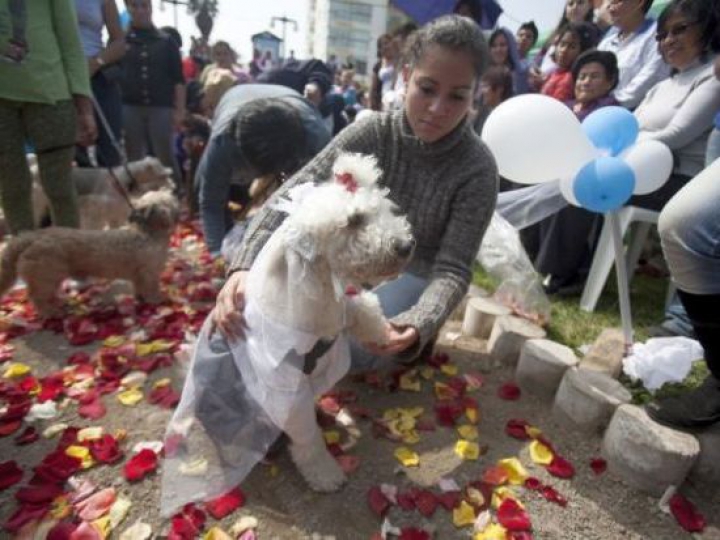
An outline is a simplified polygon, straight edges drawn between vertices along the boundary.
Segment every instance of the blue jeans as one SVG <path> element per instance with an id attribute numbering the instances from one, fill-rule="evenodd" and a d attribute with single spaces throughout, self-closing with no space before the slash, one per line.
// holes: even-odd
<path id="1" fill-rule="evenodd" d="M 428 285 L 428 280 L 408 273 L 404 273 L 394 280 L 381 285 L 374 291 L 378 296 L 384 315 L 389 319 L 406 311 L 415 305 Z M 380 367 L 382 363 L 388 361 L 388 357 L 377 356 L 368 352 L 355 342 L 351 342 L 350 348 L 351 352 L 351 372 L 369 371 Z"/>
<path id="2" fill-rule="evenodd" d="M 673 280 L 681 291 L 696 295 L 711 295 L 720 294 L 720 218 L 718 212 L 720 205 L 720 159 L 716 161 L 693 179 L 674 196 L 661 213 L 658 224 L 664 254 L 671 272 Z"/>

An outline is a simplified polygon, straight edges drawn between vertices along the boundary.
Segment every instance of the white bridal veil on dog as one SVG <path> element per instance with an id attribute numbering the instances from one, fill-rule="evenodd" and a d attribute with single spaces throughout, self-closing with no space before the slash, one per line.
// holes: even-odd
<path id="1" fill-rule="evenodd" d="M 218 332 L 209 335 L 209 319 L 198 337 L 181 400 L 167 429 L 163 470 L 161 510 L 166 517 L 188 502 L 211 499 L 237 487 L 263 457 L 282 432 L 288 433 L 294 441 L 311 440 L 319 431 L 313 409 L 305 405 L 319 395 L 327 391 L 346 374 L 350 366 L 348 338 L 342 333 L 332 340 L 322 341 L 317 335 L 273 321 L 263 314 L 251 292 L 264 290 L 260 281 L 265 278 L 263 258 L 272 256 L 272 242 L 283 241 L 297 246 L 297 257 L 288 257 L 288 273 L 299 288 L 301 281 L 304 294 L 312 294 L 312 273 L 305 270 L 312 246 L 302 245 L 302 241 L 286 220 L 262 250 L 249 275 L 247 303 L 244 313 L 248 326 L 245 339 L 228 344 Z M 313 190 L 315 186 L 300 186 L 279 209 L 290 213 L 294 204 Z M 301 308 L 288 294 L 288 313 L 300 313 Z M 311 376 L 306 375 L 306 355 L 316 359 Z M 339 283 L 333 287 L 345 305 L 344 289 Z"/>

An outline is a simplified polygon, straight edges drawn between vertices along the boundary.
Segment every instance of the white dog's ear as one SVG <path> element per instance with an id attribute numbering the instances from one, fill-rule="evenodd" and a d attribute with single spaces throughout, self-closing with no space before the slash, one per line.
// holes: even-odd
<path id="1" fill-rule="evenodd" d="M 352 192 L 356 191 L 358 187 L 371 187 L 380 179 L 381 172 L 374 157 L 369 155 L 345 153 L 338 156 L 333 166 L 333 170 L 335 181 L 340 183 L 347 189 Z"/>
<path id="2" fill-rule="evenodd" d="M 284 241 L 286 246 L 292 251 L 298 254 L 304 260 L 308 262 L 314 262 L 318 254 L 318 248 L 314 236 L 309 232 L 295 226 L 288 225 L 285 229 L 284 234 Z"/>

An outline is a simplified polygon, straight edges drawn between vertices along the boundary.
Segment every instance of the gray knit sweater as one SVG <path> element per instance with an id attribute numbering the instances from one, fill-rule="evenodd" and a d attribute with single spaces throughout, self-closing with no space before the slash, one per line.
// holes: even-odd
<path id="1" fill-rule="evenodd" d="M 420 342 L 403 356 L 415 356 L 435 334 L 465 294 L 472 278 L 472 264 L 495 207 L 498 185 L 497 169 L 492 155 L 466 121 L 443 139 L 430 144 L 422 142 L 412 133 L 403 111 L 374 114 L 346 128 L 319 154 L 279 190 L 249 226 L 242 248 L 229 271 L 249 269 L 260 250 L 273 232 L 282 222 L 284 215 L 270 208 L 274 200 L 296 184 L 332 178 L 332 166 L 339 152 L 352 152 L 375 155 L 383 174 L 379 182 L 390 190 L 389 196 L 408 217 L 417 246 L 406 271 L 429 280 L 429 284 L 416 305 L 393 319 L 396 324 L 414 326 L 420 333 Z"/>

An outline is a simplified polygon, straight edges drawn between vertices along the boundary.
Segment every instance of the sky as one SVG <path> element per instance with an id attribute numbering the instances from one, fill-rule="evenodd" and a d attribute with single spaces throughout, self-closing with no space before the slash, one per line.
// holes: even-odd
<path id="1" fill-rule="evenodd" d="M 277 23 L 271 28 L 271 18 L 284 16 L 296 20 L 299 26 L 296 32 L 292 24 L 286 25 L 287 51 L 296 50 L 296 57 L 303 58 L 306 52 L 306 41 L 308 0 L 219 0 L 219 12 L 211 36 L 211 41 L 222 40 L 228 41 L 240 55 L 240 61 L 245 64 L 251 57 L 252 49 L 249 36 L 263 31 L 268 30 L 282 38 L 282 25 Z M 506 12 L 500 19 L 500 24 L 514 31 L 520 23 L 533 19 L 541 30 L 552 29 L 558 22 L 565 0 L 499 0 Z M 199 35 L 193 19 L 188 15 L 185 6 L 177 6 L 177 26 L 186 44 L 185 51 L 192 35 Z M 154 20 L 157 26 L 174 25 L 174 7 L 168 3 L 163 4 L 160 0 L 153 0 Z"/>

